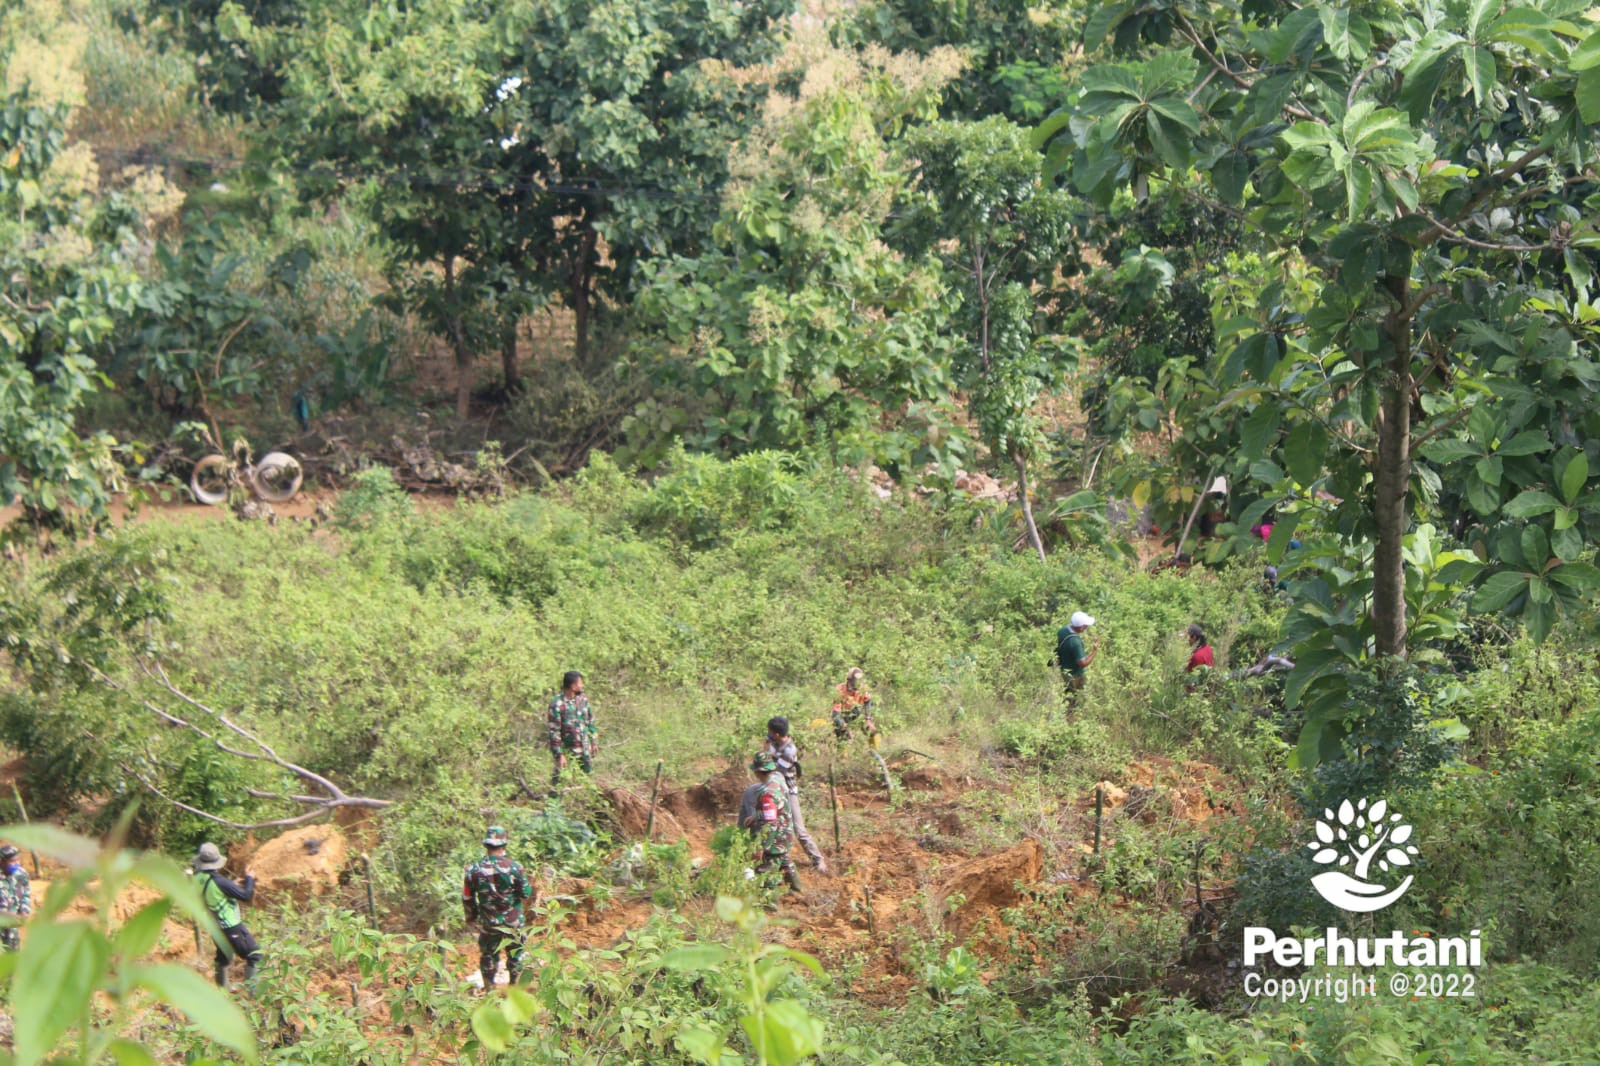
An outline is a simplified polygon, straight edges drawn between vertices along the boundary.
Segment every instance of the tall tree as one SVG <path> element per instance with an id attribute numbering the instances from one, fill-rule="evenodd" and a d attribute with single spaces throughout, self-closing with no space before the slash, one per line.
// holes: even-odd
<path id="1" fill-rule="evenodd" d="M 883 242 L 897 196 L 907 189 L 908 177 L 895 155 L 907 121 L 933 116 L 942 87 L 960 71 L 960 61 L 949 52 L 920 63 L 888 55 L 829 48 L 826 61 L 796 94 L 775 93 L 764 119 L 735 151 L 731 182 L 710 247 L 697 256 L 661 257 L 651 264 L 636 309 L 645 328 L 668 344 L 643 343 L 654 379 L 672 391 L 639 412 L 630 425 L 641 448 L 678 433 L 695 447 L 731 452 L 760 448 L 792 448 L 825 439 L 844 463 L 873 462 L 894 471 L 949 458 L 961 442 L 953 411 L 949 323 L 952 294 L 937 264 L 922 256 L 902 256 Z"/>
<path id="2" fill-rule="evenodd" d="M 551 241 L 535 251 L 574 317 L 578 359 L 585 360 L 598 299 L 621 299 L 633 292 L 636 264 L 645 256 L 673 253 L 695 255 L 706 245 L 727 176 L 728 148 L 749 129 L 766 88 L 759 80 L 738 73 L 769 58 L 780 41 L 778 21 L 793 11 L 793 0 L 539 0 L 499 5 L 504 36 L 515 43 L 508 72 L 518 80 L 509 102 L 518 117 L 517 137 L 541 160 Z"/>
<path id="3" fill-rule="evenodd" d="M 218 32 L 246 47 L 258 69 L 270 73 L 277 98 L 264 154 L 269 164 L 302 167 L 301 188 L 310 197 L 330 197 L 365 187 L 372 217 L 398 252 L 393 278 L 396 300 L 420 314 L 455 356 L 457 417 L 465 417 L 470 408 L 478 351 L 502 343 L 502 319 L 541 302 L 543 290 L 525 251 L 540 237 L 543 215 L 533 209 L 541 173 L 516 147 L 516 122 L 505 90 L 509 50 L 491 4 L 438 0 L 382 9 L 352 0 L 333 0 L 308 9 L 300 20 L 254 23 L 238 5 L 224 5 L 216 19 Z"/>
<path id="4" fill-rule="evenodd" d="M 745 129 L 760 89 L 735 77 L 733 66 L 764 57 L 776 40 L 772 24 L 787 8 L 778 0 L 749 5 L 725 0 L 616 0 L 593 6 L 561 0 L 435 0 L 381 9 L 357 0 L 328 0 L 292 22 L 256 25 L 240 7 L 226 4 L 215 21 L 224 35 L 244 43 L 278 84 L 273 140 L 314 164 L 305 185 L 322 196 L 368 181 L 378 187 L 371 210 L 398 250 L 397 289 L 449 345 L 457 360 L 457 414 L 468 411 L 477 352 L 486 347 L 501 350 L 508 388 L 516 386 L 515 325 L 518 316 L 554 298 L 573 311 L 578 358 L 586 359 L 597 300 L 629 293 L 637 260 L 648 254 L 697 250 L 715 217 L 729 144 Z"/>
<path id="5" fill-rule="evenodd" d="M 108 497 L 121 478 L 111 435 L 80 427 L 83 407 L 104 382 L 96 363 L 142 293 L 136 265 L 148 233 L 138 196 L 102 189 L 100 168 L 89 145 L 68 135 L 87 93 L 82 67 L 85 37 L 65 10 L 49 5 L 13 5 L 0 12 L 0 182 L 0 454 L 0 506 L 18 503 L 31 525 L 72 526 L 104 517 Z"/>
<path id="6" fill-rule="evenodd" d="M 1250 451 L 1278 461 L 1249 468 L 1268 493 L 1255 515 L 1281 500 L 1328 488 L 1329 522 L 1344 538 L 1371 542 L 1370 651 L 1380 657 L 1408 653 L 1405 545 L 1419 500 L 1427 499 L 1470 458 L 1482 483 L 1470 503 L 1476 525 L 1540 530 L 1514 559 L 1497 556 L 1498 535 L 1479 542 L 1486 582 L 1479 606 L 1521 608 L 1537 632 L 1600 578 L 1564 536 L 1562 553 L 1550 551 L 1554 535 L 1581 524 L 1587 541 L 1600 532 L 1600 501 L 1591 490 L 1600 306 L 1593 290 L 1597 153 L 1589 124 L 1600 119 L 1600 33 L 1574 20 L 1585 3 L 1548 0 L 1508 9 L 1490 0 L 1415 0 L 1379 7 L 1291 5 L 1265 11 L 1228 1 L 1149 6 L 1120 2 L 1102 5 L 1090 18 L 1087 41 L 1145 57 L 1086 71 L 1080 97 L 1040 127 L 1051 161 L 1082 191 L 1105 202 L 1121 187 L 1140 195 L 1165 173 L 1197 168 L 1214 196 L 1250 226 L 1272 269 L 1304 264 L 1303 290 L 1275 281 L 1257 290 L 1253 308 L 1222 323 L 1231 348 L 1217 371 L 1226 403 L 1251 414 Z M 1311 668 L 1333 672 L 1336 655 Z"/>
<path id="7" fill-rule="evenodd" d="M 1044 330 L 1044 316 L 1034 290 L 1050 281 L 1058 256 L 1071 234 L 1072 197 L 1041 182 L 1041 157 L 1030 145 L 1028 131 L 1003 118 L 994 117 L 976 122 L 941 121 L 915 131 L 907 140 L 907 155 L 919 179 L 916 194 L 908 201 L 901 237 L 912 250 L 938 255 L 959 284 L 963 299 L 960 320 L 965 327 L 955 372 L 987 446 L 1014 466 L 1028 539 L 1043 561 L 1045 554 L 1029 500 L 1028 462 L 1040 444 L 1041 428 L 1033 410 L 1045 388 L 1061 382 L 1066 344 Z"/>

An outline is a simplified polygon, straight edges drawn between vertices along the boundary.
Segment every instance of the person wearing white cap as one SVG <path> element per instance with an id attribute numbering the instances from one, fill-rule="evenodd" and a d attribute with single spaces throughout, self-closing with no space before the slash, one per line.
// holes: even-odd
<path id="1" fill-rule="evenodd" d="M 1063 679 L 1070 692 L 1083 688 L 1086 669 L 1093 661 L 1098 652 L 1098 645 L 1086 652 L 1083 634 L 1096 623 L 1093 617 L 1082 611 L 1072 613 L 1067 625 L 1058 629 L 1055 661 L 1062 672 Z"/>

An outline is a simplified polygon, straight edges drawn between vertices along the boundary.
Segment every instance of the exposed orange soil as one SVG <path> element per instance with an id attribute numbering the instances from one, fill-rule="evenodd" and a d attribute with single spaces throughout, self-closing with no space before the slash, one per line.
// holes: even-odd
<path id="1" fill-rule="evenodd" d="M 988 979 L 1014 951 L 1049 952 L 1051 945 L 1033 945 L 1027 927 L 1007 928 L 1007 914 L 1031 897 L 1095 898 L 1100 890 L 1081 870 L 1089 847 L 1075 839 L 1093 822 L 1094 789 L 1069 798 L 1055 821 L 1053 840 L 1030 837 L 986 848 L 974 841 L 981 815 L 967 800 L 981 785 L 923 764 L 902 764 L 895 768 L 901 789 L 892 804 L 875 780 L 876 768 L 854 767 L 840 783 L 839 800 L 847 832 L 835 852 L 825 786 L 806 788 L 808 824 L 834 870 L 832 876 L 817 875 L 794 848 L 805 891 L 780 898 L 770 937 L 818 956 L 831 973 L 848 977 L 850 996 L 880 1007 L 902 1003 L 920 983 L 918 949 L 937 933 L 986 960 Z M 258 878 L 258 907 L 301 906 L 312 896 L 327 896 L 347 906 L 361 906 L 361 850 L 373 846 L 376 823 L 368 812 L 351 812 L 337 822 L 297 828 L 261 842 L 252 837 L 231 850 L 229 870 L 240 877 L 247 868 Z M 1240 811 L 1240 787 L 1214 766 L 1153 756 L 1136 761 L 1102 784 L 1109 842 L 1120 823 L 1149 811 L 1196 824 Z M 651 886 L 632 888 L 570 879 L 538 886 L 537 904 L 561 902 L 571 908 L 560 925 L 561 937 L 575 949 L 611 947 L 662 909 L 650 900 Z M 732 822 L 749 775 L 737 766 L 688 787 L 663 788 L 651 836 L 658 842 L 685 841 L 699 868 L 711 861 L 711 836 Z M 312 986 L 356 1005 L 363 1030 L 379 1041 L 411 1039 L 390 1029 L 388 1000 L 401 990 L 343 969 L 318 971 Z M 169 920 L 152 957 L 209 967 L 210 944 L 196 948 L 193 926 Z M 639 840 L 649 814 L 648 799 L 625 788 L 606 789 L 621 835 Z M 476 944 L 465 938 L 445 955 L 446 966 L 464 982 L 476 969 Z M 155 896 L 137 884 L 120 893 L 112 917 L 120 923 Z M 696 896 L 680 909 L 696 915 L 708 915 L 711 901 Z"/>

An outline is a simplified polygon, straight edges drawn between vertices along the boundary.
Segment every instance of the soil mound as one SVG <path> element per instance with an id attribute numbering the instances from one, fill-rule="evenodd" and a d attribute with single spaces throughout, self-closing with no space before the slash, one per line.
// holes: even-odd
<path id="1" fill-rule="evenodd" d="M 335 888 L 347 859 L 348 846 L 345 834 L 337 825 L 324 824 L 293 829 L 263 844 L 249 857 L 248 870 L 255 875 L 258 887 L 276 893 L 286 893 L 300 902 Z"/>
<path id="2" fill-rule="evenodd" d="M 618 788 L 606 789 L 606 796 L 611 805 L 617 826 L 625 836 L 632 838 L 643 838 L 646 834 L 646 829 L 650 822 L 650 810 L 648 800 L 629 790 Z M 668 843 L 684 839 L 687 835 L 682 825 L 671 812 L 658 802 L 654 820 L 652 837 L 654 841 Z"/>
<path id="3" fill-rule="evenodd" d="M 933 899 L 943 914 L 946 926 L 958 939 L 967 936 L 982 919 L 1018 902 L 1023 894 L 1017 885 L 1031 885 L 1039 880 L 1043 866 L 1043 849 L 1038 841 L 1030 838 L 1003 853 L 967 860 L 938 886 Z"/>
<path id="4" fill-rule="evenodd" d="M 669 792 L 662 799 L 661 804 L 675 816 L 681 825 L 701 824 L 713 827 L 731 823 L 736 816 L 742 794 L 753 778 L 748 771 L 737 767 L 731 767 L 721 773 L 687 789 Z"/>
<path id="5" fill-rule="evenodd" d="M 154 948 L 144 957 L 148 960 L 166 961 L 192 957 L 195 950 L 195 933 L 187 918 L 181 910 L 174 908 L 170 913 L 182 919 L 166 918 Z M 147 906 L 163 897 L 159 891 L 139 883 L 133 883 L 124 886 L 113 901 L 108 917 L 112 928 L 118 928 Z M 75 918 L 90 918 L 94 913 L 94 903 L 89 897 L 79 896 L 64 911 L 67 916 Z M 35 899 L 42 899 L 50 884 L 49 880 L 37 879 L 32 882 L 32 889 Z M 210 950 L 208 941 L 206 952 L 208 957 Z"/>

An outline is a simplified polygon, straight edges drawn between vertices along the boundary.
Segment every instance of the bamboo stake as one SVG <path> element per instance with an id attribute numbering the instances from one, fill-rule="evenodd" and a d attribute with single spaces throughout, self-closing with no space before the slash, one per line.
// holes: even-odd
<path id="1" fill-rule="evenodd" d="M 1175 562 L 1182 553 L 1182 549 L 1191 530 L 1193 524 L 1206 498 L 1210 486 L 1214 483 L 1217 468 L 1214 464 L 1209 472 L 1185 524 L 1172 557 Z"/>
<path id="2" fill-rule="evenodd" d="M 1104 795 L 1103 788 L 1097 786 L 1095 808 L 1095 827 L 1093 853 L 1099 855 L 1101 848 Z"/>
<path id="3" fill-rule="evenodd" d="M 659 791 L 664 765 L 664 760 L 658 760 L 652 792 L 646 828 L 646 843 L 651 842 L 653 838 L 653 825 Z"/>
<path id="4" fill-rule="evenodd" d="M 363 852 L 361 856 L 364 866 L 366 877 L 366 893 L 370 916 L 375 919 L 376 913 L 373 872 L 371 859 L 369 853 Z"/>
<path id="5" fill-rule="evenodd" d="M 24 825 L 31 824 L 18 786 L 13 782 L 11 787 Z M 39 861 L 36 853 L 30 848 L 30 856 L 33 866 L 36 880 L 41 877 Z"/>
<path id="6" fill-rule="evenodd" d="M 836 790 L 835 769 L 834 764 L 830 763 L 829 772 L 829 784 L 833 823 L 833 829 L 835 841 L 835 855 L 839 854 L 841 850 L 841 842 L 839 808 Z"/>

